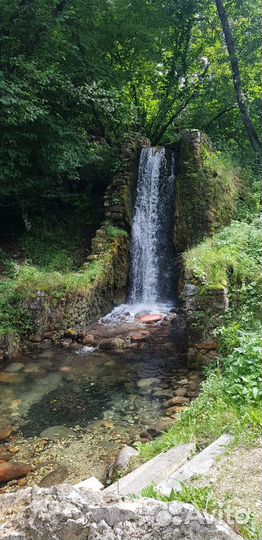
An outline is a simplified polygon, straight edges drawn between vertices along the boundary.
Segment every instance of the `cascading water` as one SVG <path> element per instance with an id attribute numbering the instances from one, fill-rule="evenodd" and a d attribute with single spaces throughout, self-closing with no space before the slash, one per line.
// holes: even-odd
<path id="1" fill-rule="evenodd" d="M 165 148 L 152 147 L 142 149 L 139 166 L 137 188 L 132 229 L 131 252 L 130 292 L 127 304 L 119 306 L 103 319 L 104 322 L 115 322 L 119 320 L 131 320 L 140 312 L 168 311 L 175 302 L 175 294 L 177 275 L 173 239 L 173 221 L 175 190 L 175 152 Z"/>
<path id="2" fill-rule="evenodd" d="M 173 224 L 173 215 L 175 180 L 175 164 L 174 153 L 171 154 L 171 163 L 167 160 L 165 148 L 144 148 L 141 153 L 139 169 L 137 191 L 132 230 L 131 267 L 131 282 L 130 303 L 135 304 L 139 303 L 152 304 L 156 302 L 170 300 L 174 294 L 174 269 Z"/>

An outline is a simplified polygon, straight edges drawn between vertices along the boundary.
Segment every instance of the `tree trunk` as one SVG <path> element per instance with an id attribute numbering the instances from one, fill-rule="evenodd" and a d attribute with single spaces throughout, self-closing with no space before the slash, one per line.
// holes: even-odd
<path id="1" fill-rule="evenodd" d="M 239 108 L 246 131 L 253 150 L 261 157 L 261 145 L 254 125 L 250 117 L 245 96 L 243 92 L 242 84 L 238 60 L 236 53 L 235 46 L 227 14 L 222 0 L 215 0 L 218 13 L 221 23 L 227 48 L 231 64 L 232 73 L 235 92 Z"/>

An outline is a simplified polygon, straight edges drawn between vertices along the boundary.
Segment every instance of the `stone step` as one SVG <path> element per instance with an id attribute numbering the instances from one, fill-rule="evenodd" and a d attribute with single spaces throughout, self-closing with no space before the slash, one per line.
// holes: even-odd
<path id="1" fill-rule="evenodd" d="M 198 476 L 207 474 L 215 463 L 217 458 L 225 452 L 229 444 L 233 438 L 229 435 L 225 434 L 211 444 L 185 464 L 169 476 L 168 480 L 161 482 L 157 487 L 160 494 L 165 496 L 169 496 L 172 490 L 181 490 L 181 483 L 185 483 L 187 484 L 194 478 Z"/>
<path id="2" fill-rule="evenodd" d="M 160 454 L 150 460 L 108 487 L 103 491 L 120 495 L 136 495 L 140 494 L 142 490 L 151 485 L 152 483 L 157 484 L 167 479 L 170 475 L 184 464 L 191 456 L 195 451 L 195 446 L 194 442 L 189 444 L 178 446 Z"/>

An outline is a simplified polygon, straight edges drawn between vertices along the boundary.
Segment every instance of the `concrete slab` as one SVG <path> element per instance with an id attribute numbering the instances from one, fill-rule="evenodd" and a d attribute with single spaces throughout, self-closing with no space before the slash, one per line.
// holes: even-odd
<path id="1" fill-rule="evenodd" d="M 152 483 L 157 484 L 167 479 L 170 475 L 184 464 L 191 456 L 195 451 L 195 443 L 190 443 L 192 444 L 181 445 L 158 455 L 154 458 L 150 460 L 105 489 L 105 492 L 123 495 L 136 495 L 140 494 L 142 490 L 151 485 Z"/>
<path id="2" fill-rule="evenodd" d="M 161 482 L 158 486 L 158 490 L 162 495 L 169 496 L 172 490 L 181 490 L 181 483 L 189 483 L 189 481 L 198 476 L 207 474 L 215 463 L 216 459 L 224 453 L 232 439 L 232 437 L 228 435 L 223 435 L 181 467 L 172 474 L 170 476 L 167 481 Z"/>

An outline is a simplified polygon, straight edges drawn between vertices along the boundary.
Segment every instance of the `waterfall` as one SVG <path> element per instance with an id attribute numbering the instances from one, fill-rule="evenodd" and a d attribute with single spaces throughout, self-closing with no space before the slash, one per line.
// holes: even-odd
<path id="1" fill-rule="evenodd" d="M 149 304 L 171 300 L 174 295 L 175 269 L 173 238 L 173 216 L 175 181 L 175 157 L 173 152 L 167 159 L 165 148 L 144 148 L 141 153 L 139 167 L 137 189 L 132 229 L 131 264 L 131 290 L 129 299 L 131 304 L 143 303 Z"/>
<path id="2" fill-rule="evenodd" d="M 102 322 L 117 324 L 121 321 L 131 321 L 135 319 L 137 314 L 143 312 L 153 312 L 169 313 L 170 307 L 174 307 L 177 278 L 176 263 L 173 240 L 175 184 L 175 153 L 169 148 L 142 148 L 139 165 L 137 188 L 132 227 L 130 285 L 130 292 L 127 304 L 123 304 L 117 307 L 110 313 L 102 318 Z"/>

